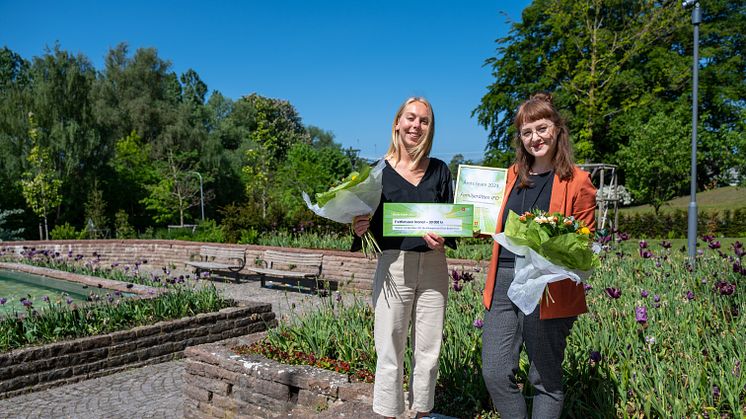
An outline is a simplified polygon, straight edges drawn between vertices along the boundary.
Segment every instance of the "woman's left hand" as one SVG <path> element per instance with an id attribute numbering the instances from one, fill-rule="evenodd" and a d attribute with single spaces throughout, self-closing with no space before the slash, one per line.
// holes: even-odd
<path id="1" fill-rule="evenodd" d="M 434 250 L 445 251 L 445 239 L 437 234 L 429 232 L 424 235 L 423 238 L 429 248 Z"/>

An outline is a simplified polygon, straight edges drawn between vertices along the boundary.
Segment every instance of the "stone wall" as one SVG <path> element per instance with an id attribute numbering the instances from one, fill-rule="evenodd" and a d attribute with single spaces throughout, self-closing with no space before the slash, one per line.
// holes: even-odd
<path id="1" fill-rule="evenodd" d="M 345 404 L 368 407 L 363 411 L 370 411 L 372 384 L 350 382 L 345 375 L 308 366 L 292 366 L 281 364 L 258 355 L 236 355 L 230 348 L 238 343 L 229 341 L 191 347 L 186 349 L 184 400 L 184 413 L 186 418 L 261 417 L 309 417 L 319 413 L 329 417 L 336 417 Z M 260 336 L 244 341 L 240 344 L 248 344 Z"/>
<path id="2" fill-rule="evenodd" d="M 188 269 L 184 262 L 196 259 L 199 253 L 199 247 L 205 243 L 174 240 L 61 240 L 59 241 L 33 241 L 0 243 L 0 251 L 20 253 L 23 248 L 49 249 L 64 255 L 71 251 L 75 255 L 80 254 L 90 258 L 95 251 L 100 256 L 101 263 L 108 264 L 116 262 L 122 264 L 132 264 L 136 261 L 147 260 L 150 267 L 171 267 L 182 270 Z M 252 266 L 257 264 L 264 250 L 270 249 L 301 253 L 323 253 L 322 279 L 336 281 L 340 289 L 371 290 L 376 261 L 368 259 L 359 253 L 330 250 L 273 247 L 253 245 L 219 244 L 210 243 L 210 245 L 246 250 L 246 266 Z M 448 259 L 449 269 L 464 269 L 484 272 L 486 261 L 480 262 L 462 259 Z M 251 278 L 251 273 L 245 269 L 240 273 Z"/>
<path id="3" fill-rule="evenodd" d="M 242 306 L 227 308 L 217 312 L 203 314 L 112 333 L 49 344 L 42 346 L 24 348 L 0 354 L 0 399 L 82 380 L 106 375 L 125 369 L 181 358 L 186 347 L 263 331 L 276 325 L 276 320 L 270 304 L 247 303 Z"/>

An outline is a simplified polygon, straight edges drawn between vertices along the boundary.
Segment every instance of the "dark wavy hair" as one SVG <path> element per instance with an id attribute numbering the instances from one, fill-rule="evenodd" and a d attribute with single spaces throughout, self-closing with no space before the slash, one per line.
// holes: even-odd
<path id="1" fill-rule="evenodd" d="M 521 128 L 524 124 L 547 118 L 554 124 L 554 129 L 559 130 L 556 134 L 556 143 L 554 155 L 552 161 L 554 172 L 563 180 L 572 180 L 575 165 L 569 135 L 569 131 L 565 120 L 556 109 L 552 102 L 552 94 L 541 92 L 533 95 L 519 106 L 513 122 L 517 132 L 515 139 L 516 158 L 515 163 L 517 169 L 519 186 L 523 188 L 530 187 L 531 183 L 529 176 L 530 169 L 534 162 L 534 158 L 524 147 L 520 137 Z"/>

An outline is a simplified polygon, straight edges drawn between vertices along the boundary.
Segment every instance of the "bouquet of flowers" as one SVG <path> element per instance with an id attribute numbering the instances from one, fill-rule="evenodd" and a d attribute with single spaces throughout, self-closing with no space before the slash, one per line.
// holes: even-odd
<path id="1" fill-rule="evenodd" d="M 532 313 L 542 296 L 547 284 L 553 282 L 569 278 L 578 283 L 585 282 L 593 269 L 600 266 L 598 254 L 601 248 L 592 241 L 590 229 L 580 221 L 560 214 L 535 210 L 519 215 L 510 210 L 503 233 L 493 235 L 494 240 L 516 255 L 515 276 L 508 290 L 508 297 L 527 315 Z M 551 299 L 551 295 L 547 294 L 547 298 Z"/>
<path id="2" fill-rule="evenodd" d="M 356 216 L 372 214 L 379 205 L 382 189 L 382 175 L 385 164 L 385 159 L 381 159 L 374 167 L 366 166 L 359 172 L 353 172 L 337 184 L 324 192 L 316 194 L 316 203 L 312 204 L 309 195 L 303 191 L 302 196 L 308 208 L 319 216 L 341 223 L 351 223 Z M 370 255 L 381 250 L 369 230 L 362 238 L 364 254 Z"/>

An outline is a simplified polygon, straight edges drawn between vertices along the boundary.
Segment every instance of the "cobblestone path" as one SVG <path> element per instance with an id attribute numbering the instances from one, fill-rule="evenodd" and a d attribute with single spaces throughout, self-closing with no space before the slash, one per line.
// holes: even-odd
<path id="1" fill-rule="evenodd" d="M 0 418 L 74 418 L 78 419 L 109 418 L 183 418 L 183 411 L 181 389 L 183 382 L 183 361 L 179 360 L 142 367 L 107 376 L 66 385 L 43 391 L 21 395 L 8 399 L 0 400 Z"/>

